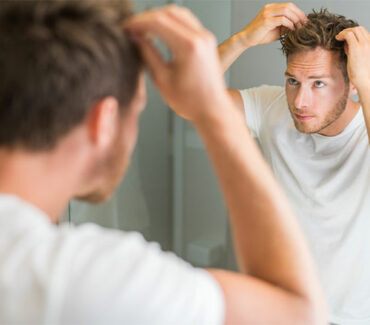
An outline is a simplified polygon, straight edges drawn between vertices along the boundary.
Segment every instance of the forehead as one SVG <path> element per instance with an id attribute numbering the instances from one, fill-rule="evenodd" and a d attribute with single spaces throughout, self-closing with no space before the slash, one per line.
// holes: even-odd
<path id="1" fill-rule="evenodd" d="M 323 48 L 318 47 L 312 50 L 302 51 L 290 54 L 287 59 L 287 70 L 286 72 L 294 75 L 299 74 L 304 76 L 315 75 L 326 75 L 332 77 L 336 77 L 341 74 L 339 58 L 339 53 L 323 49 Z"/>

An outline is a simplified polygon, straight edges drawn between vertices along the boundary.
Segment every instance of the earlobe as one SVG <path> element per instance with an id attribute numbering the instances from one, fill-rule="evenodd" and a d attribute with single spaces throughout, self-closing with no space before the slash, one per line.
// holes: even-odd
<path id="1" fill-rule="evenodd" d="M 90 110 L 90 113 L 88 119 L 88 124 L 90 139 L 93 144 L 97 146 L 102 148 L 109 147 L 114 139 L 117 132 L 119 112 L 119 105 L 117 99 L 113 97 L 106 97 L 96 102 Z"/>

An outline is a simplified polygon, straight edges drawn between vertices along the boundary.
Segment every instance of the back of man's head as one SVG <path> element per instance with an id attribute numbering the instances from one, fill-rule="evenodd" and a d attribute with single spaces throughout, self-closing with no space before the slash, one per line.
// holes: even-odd
<path id="1" fill-rule="evenodd" d="M 286 57 L 288 58 L 290 54 L 302 51 L 312 50 L 319 47 L 329 51 L 333 51 L 339 53 L 339 63 L 346 81 L 348 82 L 348 76 L 346 67 L 347 59 L 344 49 L 344 42 L 337 41 L 335 37 L 338 33 L 347 28 L 358 26 L 358 23 L 343 16 L 331 13 L 326 9 L 324 8 L 317 12 L 315 10 L 307 16 L 308 22 L 303 27 L 293 30 L 288 31 L 281 37 L 282 50 Z"/>
<path id="2" fill-rule="evenodd" d="M 49 1 L 35 0 L 15 1 L 0 1 L 0 69 L 1 73 L 0 90 L 0 147 L 11 149 L 20 148 L 33 151 L 50 150 L 57 144 L 58 140 L 82 122 L 89 108 L 96 101 L 107 96 L 116 97 L 123 111 L 127 107 L 135 94 L 142 63 L 135 47 L 122 28 L 122 21 L 132 13 L 127 1 L 97 0 L 70 1 L 66 0 Z"/>

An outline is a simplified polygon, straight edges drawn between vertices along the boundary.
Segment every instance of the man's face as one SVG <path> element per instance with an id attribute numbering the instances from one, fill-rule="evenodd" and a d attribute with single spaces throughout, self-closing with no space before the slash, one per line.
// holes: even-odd
<path id="1" fill-rule="evenodd" d="M 325 135 L 332 135 L 343 130 L 335 130 L 342 125 L 341 117 L 347 105 L 349 94 L 349 84 L 345 82 L 344 76 L 339 64 L 339 54 L 317 47 L 316 49 L 307 51 L 294 53 L 289 56 L 287 61 L 286 80 L 286 94 L 290 112 L 297 130 L 303 133 L 319 133 Z"/>

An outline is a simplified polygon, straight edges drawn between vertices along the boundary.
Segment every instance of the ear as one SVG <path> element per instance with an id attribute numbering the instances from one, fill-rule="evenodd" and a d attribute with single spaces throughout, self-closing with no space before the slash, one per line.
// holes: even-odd
<path id="1" fill-rule="evenodd" d="M 92 143 L 97 146 L 101 148 L 105 148 L 110 146 L 116 135 L 118 131 L 119 105 L 118 100 L 113 97 L 105 97 L 94 104 L 90 111 L 88 118 L 88 127 L 89 137 Z"/>

